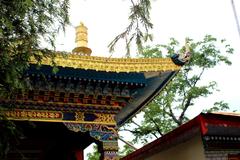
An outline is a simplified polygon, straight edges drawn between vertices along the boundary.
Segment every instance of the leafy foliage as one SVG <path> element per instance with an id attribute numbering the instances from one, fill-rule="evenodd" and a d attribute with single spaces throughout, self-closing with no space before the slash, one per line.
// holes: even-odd
<path id="1" fill-rule="evenodd" d="M 143 120 L 141 124 L 133 123 L 126 125 L 123 129 L 131 132 L 135 137 L 134 142 L 148 143 L 148 139 L 157 138 L 186 122 L 188 119 L 186 112 L 190 109 L 194 109 L 194 105 L 197 99 L 201 97 L 207 97 L 217 90 L 217 83 L 213 81 L 206 83 L 202 83 L 203 77 L 207 70 L 211 69 L 222 63 L 229 65 L 232 65 L 227 56 L 228 55 L 233 53 L 233 49 L 227 44 L 226 44 L 225 40 L 220 41 L 213 37 L 207 34 L 202 40 L 198 42 L 194 42 L 192 39 L 188 39 L 192 56 L 190 62 L 183 67 L 175 77 L 155 99 L 143 110 Z M 180 50 L 180 52 L 184 52 L 186 47 L 179 47 L 179 42 L 172 38 L 169 44 L 165 45 L 158 45 L 154 48 L 148 47 L 143 50 L 142 57 L 162 57 L 162 50 L 167 52 L 166 56 L 170 56 Z M 216 111 L 229 109 L 227 103 L 222 101 L 220 102 L 216 102 L 213 108 L 208 111 Z M 132 126 L 134 125 L 136 127 L 129 127 L 129 125 Z"/>
<path id="2" fill-rule="evenodd" d="M 36 0 L 23 0 L 19 1 L 7 0 L 1 0 L 0 3 L 0 58 L 0 96 L 12 100 L 12 104 L 8 104 L 8 107 L 14 106 L 14 97 L 19 89 L 25 89 L 28 85 L 28 77 L 23 76 L 25 71 L 29 66 L 30 57 L 34 57 L 40 62 L 44 56 L 52 56 L 50 49 L 54 49 L 54 39 L 59 30 L 65 28 L 65 25 L 69 23 L 68 14 L 69 0 L 44 0 L 40 1 Z M 6 121 L 1 113 L 1 110 L 7 106 L 0 105 L 0 125 L 1 130 L 0 135 L 0 159 L 3 159 L 5 154 L 9 148 L 9 137 L 17 137 L 18 133 L 15 127 L 14 123 Z M 44 48 L 40 45 L 42 41 L 48 43 L 50 48 Z"/>
<path id="3" fill-rule="evenodd" d="M 97 145 L 94 145 L 93 147 L 93 151 L 92 152 L 87 154 L 87 156 L 88 160 L 99 160 L 100 158 L 100 153 L 98 151 Z"/>
<path id="4" fill-rule="evenodd" d="M 0 116 L 0 128 L 1 132 L 0 137 L 0 147 L 1 151 L 0 156 L 1 159 L 4 159 L 6 154 L 7 154 L 10 148 L 13 143 L 17 143 L 20 136 L 22 136 L 21 132 L 17 129 L 16 130 L 16 125 L 11 121 L 4 119 L 6 117 Z"/>
<path id="5" fill-rule="evenodd" d="M 152 36 L 153 35 L 149 34 L 149 30 L 153 28 L 153 24 L 150 21 L 150 14 L 151 4 L 150 0 L 131 0 L 131 3 L 129 19 L 130 23 L 123 32 L 116 36 L 110 44 L 108 45 L 110 52 L 114 51 L 115 46 L 120 39 L 124 39 L 126 44 L 126 52 L 127 50 L 126 56 L 130 58 L 130 45 L 134 40 L 136 44 L 139 52 L 141 53 L 143 48 L 143 42 L 145 42 L 149 40 L 152 40 Z"/>
<path id="6" fill-rule="evenodd" d="M 24 70 L 28 67 L 28 63 L 31 56 L 35 57 L 40 61 L 43 56 L 48 56 L 51 54 L 50 50 L 41 47 L 40 42 L 44 40 L 54 47 L 54 39 L 56 34 L 58 30 L 62 28 L 64 29 L 64 25 L 68 23 L 68 0 L 59 1 L 59 0 L 42 1 L 34 0 L 24 0 L 16 2 L 17 1 L 0 0 L 0 15 L 1 19 L 0 34 L 0 75 L 1 73 L 0 82 L 0 90 L 1 94 L 11 93 L 16 89 L 23 88 L 23 79 L 22 74 Z"/>
<path id="7" fill-rule="evenodd" d="M 119 156 L 122 157 L 123 157 L 133 152 L 135 150 L 128 145 L 124 145 L 122 150 L 120 151 L 119 152 Z"/>
<path id="8" fill-rule="evenodd" d="M 216 112 L 227 110 L 229 110 L 230 109 L 227 103 L 222 101 L 218 102 L 215 102 L 213 107 L 212 108 L 203 110 L 203 112 L 207 112 L 211 113 Z"/>

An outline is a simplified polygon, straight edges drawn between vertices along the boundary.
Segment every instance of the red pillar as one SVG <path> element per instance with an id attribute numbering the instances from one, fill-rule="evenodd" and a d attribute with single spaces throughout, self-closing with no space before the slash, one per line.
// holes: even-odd
<path id="1" fill-rule="evenodd" d="M 76 150 L 75 153 L 76 160 L 84 160 L 84 153 L 82 149 L 78 149 L 80 150 Z"/>

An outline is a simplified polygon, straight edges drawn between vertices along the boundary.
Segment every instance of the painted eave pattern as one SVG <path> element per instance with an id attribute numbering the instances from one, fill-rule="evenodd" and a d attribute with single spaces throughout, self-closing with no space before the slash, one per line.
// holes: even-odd
<path id="1" fill-rule="evenodd" d="M 53 66 L 54 65 L 62 67 L 66 67 L 78 69 L 92 70 L 110 72 L 128 72 L 126 73 L 133 72 L 159 72 L 172 71 L 176 71 L 180 70 L 181 66 L 176 65 L 172 60 L 171 58 L 109 58 L 105 57 L 87 56 L 83 56 L 72 54 L 63 54 L 57 53 L 54 57 L 53 59 L 47 57 L 43 58 L 40 64 L 45 65 L 49 65 Z M 32 58 L 30 62 L 30 63 L 35 64 L 39 63 L 36 59 Z"/>

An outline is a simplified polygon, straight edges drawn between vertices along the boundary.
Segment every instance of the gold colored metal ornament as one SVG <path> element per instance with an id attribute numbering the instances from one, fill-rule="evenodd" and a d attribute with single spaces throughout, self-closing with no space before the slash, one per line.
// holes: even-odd
<path id="1" fill-rule="evenodd" d="M 77 45 L 77 46 L 73 51 L 72 50 L 73 54 L 82 55 L 90 56 L 92 51 L 89 47 L 88 49 L 88 34 L 87 30 L 88 30 L 86 26 L 81 22 L 79 26 L 76 27 L 76 37 L 75 41 Z"/>

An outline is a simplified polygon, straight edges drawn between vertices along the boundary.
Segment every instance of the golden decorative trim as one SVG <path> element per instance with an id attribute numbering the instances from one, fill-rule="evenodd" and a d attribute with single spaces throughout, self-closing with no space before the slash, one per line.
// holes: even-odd
<path id="1" fill-rule="evenodd" d="M 31 104 L 31 105 L 35 105 L 44 104 L 45 106 L 50 105 L 56 105 L 56 106 L 53 107 L 58 107 L 57 105 L 65 105 L 69 105 L 69 109 L 70 111 L 73 107 L 74 108 L 78 107 L 79 109 L 83 108 L 86 109 L 88 107 L 93 107 L 97 109 L 100 108 L 104 109 L 105 108 L 110 109 L 114 109 L 114 110 L 118 109 L 122 109 L 122 107 L 121 106 L 117 106 L 101 104 L 85 104 L 65 102 L 53 102 L 37 101 L 30 100 L 26 99 L 28 100 L 16 100 L 16 102 L 19 102 L 21 104 L 26 103 L 24 102 Z M 10 103 L 10 101 L 5 100 L 1 100 L 5 102 Z M 17 105 L 17 107 L 21 107 L 23 105 Z"/>
<path id="2" fill-rule="evenodd" d="M 106 119 L 106 121 L 85 121 L 84 118 L 84 112 L 77 112 L 76 120 L 64 120 L 63 117 L 64 116 L 63 112 L 59 111 L 46 111 L 36 110 L 20 109 L 16 109 L 14 110 L 10 110 L 2 111 L 1 115 L 2 114 L 5 115 L 8 120 L 25 121 L 32 121 L 51 122 L 63 122 L 74 123 L 93 124 L 112 125 L 116 125 L 116 122 L 111 120 Z M 107 117 L 110 114 L 106 114 Z"/>
<path id="3" fill-rule="evenodd" d="M 10 120 L 19 121 L 29 121 L 44 122 L 58 122 L 62 123 L 64 122 L 69 123 L 73 123 L 80 124 L 78 123 L 89 124 L 94 124 L 99 125 L 97 124 L 101 125 L 99 124 L 104 125 L 116 125 L 116 122 L 112 123 L 101 122 L 89 121 L 80 121 L 64 120 L 60 120 L 44 119 L 35 119 L 23 118 L 21 119 L 17 118 L 13 118 L 9 117 L 6 119 Z"/>
<path id="4" fill-rule="evenodd" d="M 73 54 L 65 54 L 57 53 L 54 59 L 56 66 L 67 67 L 82 69 L 89 70 L 103 71 L 110 72 L 152 72 L 156 71 L 160 72 L 167 71 L 175 71 L 180 70 L 181 66 L 176 65 L 171 59 L 172 58 L 108 58 L 104 57 L 86 56 L 81 56 Z M 53 65 L 51 59 L 49 58 L 44 58 L 41 63 L 41 64 L 46 65 Z M 38 63 L 35 59 L 31 59 L 30 63 L 34 64 Z"/>
<path id="5" fill-rule="evenodd" d="M 115 151 L 113 150 L 117 151 L 119 149 L 118 144 L 118 142 L 116 141 L 104 141 L 103 143 L 103 147 L 104 151 Z"/>
<path id="6" fill-rule="evenodd" d="M 98 122 L 105 122 L 114 123 L 115 121 L 114 117 L 116 116 L 113 114 L 106 114 L 98 113 L 94 113 L 98 118 L 93 121 Z"/>
<path id="7" fill-rule="evenodd" d="M 84 121 L 85 116 L 84 118 L 84 112 L 76 112 L 75 119 L 76 117 L 76 121 Z"/>
<path id="8" fill-rule="evenodd" d="M 63 113 L 58 111 L 47 111 L 31 110 L 11 110 L 9 111 L 4 111 L 4 114 L 7 118 L 12 119 L 24 119 L 28 120 L 32 119 L 30 120 L 36 119 L 55 120 L 59 120 L 63 118 Z"/>

